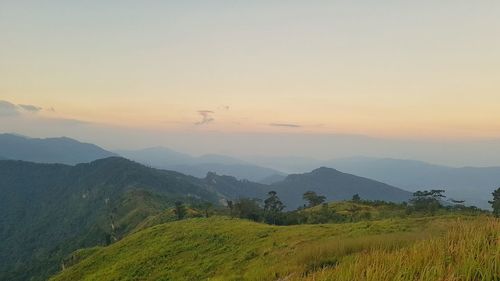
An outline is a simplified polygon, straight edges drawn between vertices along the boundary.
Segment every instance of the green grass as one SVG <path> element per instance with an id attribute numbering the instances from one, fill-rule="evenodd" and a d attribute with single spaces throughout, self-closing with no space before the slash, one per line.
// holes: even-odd
<path id="1" fill-rule="evenodd" d="M 198 218 L 153 226 L 130 235 L 108 247 L 94 248 L 76 260 L 74 264 L 55 276 L 52 280 L 265 280 L 288 280 L 292 279 L 333 280 L 331 276 L 348 276 L 344 280 L 365 280 L 362 269 L 374 261 L 368 258 L 365 262 L 362 257 L 379 257 L 395 255 L 402 258 L 403 253 L 420 245 L 426 245 L 427 241 L 441 241 L 450 235 L 446 231 L 455 230 L 456 224 L 472 227 L 479 225 L 489 225 L 500 233 L 500 227 L 484 217 L 437 216 L 421 218 L 401 218 L 340 224 L 282 226 L 271 226 L 243 220 L 222 217 Z M 454 279 L 400 279 L 395 280 L 456 280 Z M 453 256 L 439 256 L 445 260 L 453 261 Z M 418 272 L 421 264 L 416 264 L 412 272 Z M 491 265 L 483 270 L 491 274 Z M 488 254 L 492 246 L 483 248 Z M 460 280 L 488 280 L 486 279 L 456 279 Z M 387 263 L 396 263 L 392 260 L 387 258 Z M 393 280 L 373 278 L 369 280 Z M 483 257 L 492 257 L 483 253 Z M 491 263 L 491 259 L 482 263 Z M 400 260 L 400 264 L 404 264 L 405 260 Z M 424 248 L 432 253 L 431 248 Z"/>

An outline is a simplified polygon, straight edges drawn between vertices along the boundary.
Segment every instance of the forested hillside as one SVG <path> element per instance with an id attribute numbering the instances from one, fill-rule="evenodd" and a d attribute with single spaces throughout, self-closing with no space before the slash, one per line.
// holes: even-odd
<path id="1" fill-rule="evenodd" d="M 196 183 L 196 179 L 174 172 L 152 169 L 122 158 L 108 158 L 90 163 L 73 166 L 58 164 L 40 164 L 18 161 L 0 161 L 0 214 L 0 280 L 26 280 L 30 278 L 42 280 L 59 268 L 61 259 L 73 250 L 84 247 L 108 244 L 122 237 L 149 216 L 159 213 L 179 199 L 188 202 L 203 200 L 218 203 L 218 196 L 201 185 Z"/>

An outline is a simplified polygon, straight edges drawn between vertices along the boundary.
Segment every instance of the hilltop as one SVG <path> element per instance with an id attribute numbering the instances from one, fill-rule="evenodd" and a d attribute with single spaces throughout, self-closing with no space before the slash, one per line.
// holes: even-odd
<path id="1" fill-rule="evenodd" d="M 358 258 L 375 262 L 381 262 L 392 257 L 392 253 L 398 254 L 412 248 L 425 247 L 418 241 L 445 242 L 438 239 L 448 239 L 450 243 L 459 243 L 472 234 L 469 230 L 478 226 L 477 238 L 482 239 L 496 232 L 497 237 L 500 230 L 500 224 L 484 218 L 468 219 L 469 218 L 443 217 L 403 219 L 345 224 L 307 225 L 281 227 L 265 225 L 237 219 L 218 217 L 194 219 L 158 225 L 133 234 L 118 242 L 109 246 L 89 249 L 77 252 L 67 259 L 68 267 L 50 280 L 56 281 L 71 280 L 227 280 L 278 280 L 287 279 L 300 280 L 316 276 L 320 279 L 323 273 L 342 278 L 342 280 L 359 280 L 363 279 L 345 279 L 350 275 L 358 277 L 366 273 L 372 276 L 368 264 L 366 268 L 353 268 Z M 451 258 L 457 258 L 448 271 L 441 269 L 445 266 L 444 261 L 435 264 L 437 272 L 433 277 L 424 280 L 439 280 L 452 274 L 457 277 L 464 275 L 466 271 L 460 268 L 466 264 L 463 257 L 458 255 L 459 251 L 451 253 Z M 370 280 L 391 280 L 388 276 L 407 276 L 406 280 L 422 280 L 408 277 L 416 271 L 405 272 L 401 267 L 399 271 L 388 271 L 383 279 L 370 278 Z M 482 253 L 481 260 L 493 258 L 495 249 L 490 246 L 479 249 L 469 248 L 474 251 Z M 407 267 L 422 269 L 422 276 L 431 276 L 427 272 L 431 267 L 424 262 L 412 264 L 408 259 Z M 444 238 L 438 238 L 450 228 L 455 228 L 468 231 L 456 235 L 450 234 Z M 494 265 L 486 265 L 483 269 L 484 276 L 490 276 L 494 271 Z M 435 255 L 446 254 L 447 248 L 437 247 Z M 377 256 L 377 251 L 385 251 L 382 256 Z M 431 256 L 423 255 L 423 259 L 431 260 Z M 341 273 L 336 272 L 336 267 L 340 267 Z M 378 270 L 373 276 L 381 276 Z M 466 278 L 460 280 L 478 280 Z"/>

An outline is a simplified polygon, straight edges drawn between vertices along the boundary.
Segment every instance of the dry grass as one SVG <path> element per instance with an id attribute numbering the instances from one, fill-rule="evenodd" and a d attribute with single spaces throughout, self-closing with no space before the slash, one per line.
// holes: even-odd
<path id="1" fill-rule="evenodd" d="M 478 218 L 477 220 L 469 221 L 458 220 L 451 226 L 445 235 L 417 242 L 412 245 L 395 250 L 384 247 L 377 249 L 365 248 L 362 252 L 347 256 L 334 265 L 325 267 L 305 276 L 297 277 L 296 280 L 320 281 L 325 280 L 348 281 L 355 280 L 378 281 L 382 280 L 401 281 L 417 280 L 422 281 L 442 280 L 451 281 L 476 281 L 481 280 L 496 281 L 500 280 L 500 221 L 492 218 Z"/>

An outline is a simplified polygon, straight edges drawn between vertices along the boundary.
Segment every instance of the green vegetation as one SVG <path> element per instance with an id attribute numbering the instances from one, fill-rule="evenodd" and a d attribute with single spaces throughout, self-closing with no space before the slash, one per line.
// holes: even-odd
<path id="1" fill-rule="evenodd" d="M 477 278 L 498 276 L 499 264 L 498 260 L 500 232 L 500 223 L 485 217 L 473 217 L 449 215 L 420 218 L 404 218 L 341 224 L 304 225 L 294 226 L 275 226 L 222 217 L 198 218 L 162 224 L 142 230 L 106 247 L 92 249 L 85 253 L 76 253 L 76 262 L 54 277 L 52 281 L 69 280 L 205 280 L 276 280 L 284 279 L 337 280 L 499 280 Z M 404 269 L 408 262 L 409 270 Z M 447 279 L 441 277 L 459 277 Z M 474 229 L 479 232 L 475 236 Z M 474 254 L 467 257 L 466 253 Z"/>
<path id="2" fill-rule="evenodd" d="M 62 259 L 77 249 L 110 244 L 120 239 L 151 218 L 158 216 L 167 209 L 173 207 L 176 200 L 180 200 L 188 204 L 197 204 L 200 198 L 217 203 L 218 196 L 201 185 L 194 182 L 196 179 L 177 173 L 157 170 L 146 167 L 122 158 L 108 158 L 90 163 L 71 166 L 56 164 L 40 164 L 18 161 L 0 161 L 0 231 L 0 280 L 45 280 L 60 268 Z"/>
<path id="3" fill-rule="evenodd" d="M 76 166 L 37 164 L 18 161 L 0 161 L 0 189 L 5 196 L 0 198 L 0 280 L 45 280 L 62 268 L 54 280 L 197 280 L 209 278 L 213 280 L 286 280 L 310 278 L 314 280 L 330 280 L 332 275 L 341 278 L 359 277 L 362 272 L 353 265 L 380 261 L 362 260 L 359 255 L 381 259 L 380 272 L 386 271 L 393 254 L 411 260 L 412 253 L 404 252 L 419 246 L 422 240 L 431 243 L 452 243 L 446 231 L 456 231 L 455 224 L 465 231 L 474 228 L 483 229 L 475 224 L 494 225 L 489 229 L 498 230 L 485 211 L 463 205 L 461 200 L 445 204 L 442 190 L 417 191 L 408 203 L 396 203 L 366 200 L 361 194 L 342 195 L 352 200 L 324 203 L 326 197 L 313 191 L 307 191 L 301 195 L 306 204 L 295 210 L 286 210 L 281 192 L 267 191 L 267 197 L 234 199 L 223 195 L 255 187 L 251 182 L 213 175 L 210 180 L 193 178 L 178 173 L 152 169 L 121 158 L 109 158 Z M 492 251 L 497 251 L 498 237 L 491 233 L 480 237 L 490 237 L 489 244 L 471 241 L 482 247 L 477 266 L 468 268 L 481 271 L 482 276 L 493 277 L 496 264 L 491 262 Z M 435 276 L 462 276 L 458 269 L 448 266 L 447 270 L 439 268 Z M 305 176 L 308 182 L 319 176 L 329 177 L 331 170 L 321 169 Z M 399 268 L 388 268 L 402 280 L 409 276 L 419 279 L 410 273 L 398 273 Z M 459 260 L 466 268 L 470 261 L 463 261 L 444 251 L 446 259 Z M 295 175 L 287 181 L 297 184 L 305 178 L 300 175 Z M 416 263 L 411 272 L 427 270 Z M 373 268 L 373 280 L 384 276 Z M 492 201 L 493 207 L 498 206 L 498 190 Z M 470 273 L 471 278 L 458 280 L 479 280 L 476 273 Z M 243 194 L 259 194 L 262 190 L 254 192 L 246 190 Z M 468 243 L 466 238 L 456 238 L 462 243 Z M 342 178 L 347 176 L 333 172 Z"/>
<path id="4" fill-rule="evenodd" d="M 500 217 L 500 188 L 498 188 L 492 193 L 493 197 L 493 200 L 489 202 L 492 206 L 493 210 L 493 213 L 495 217 Z"/>

